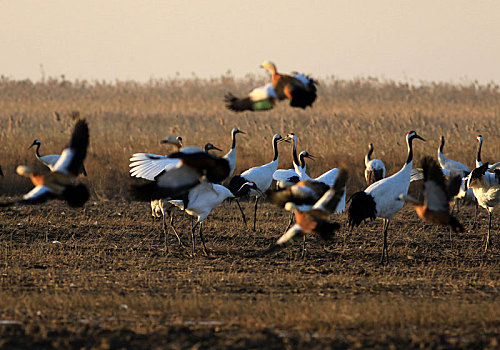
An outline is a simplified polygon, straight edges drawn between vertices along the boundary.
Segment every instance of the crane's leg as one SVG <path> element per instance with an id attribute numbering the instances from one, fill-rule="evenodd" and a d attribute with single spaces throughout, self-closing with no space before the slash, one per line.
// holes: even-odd
<path id="1" fill-rule="evenodd" d="M 477 200 L 474 200 L 475 205 L 474 210 L 474 217 L 473 222 L 470 229 L 468 230 L 474 230 L 476 228 L 477 220 L 478 205 Z"/>
<path id="2" fill-rule="evenodd" d="M 194 256 L 196 255 L 195 250 L 195 232 L 196 228 L 199 223 L 198 220 L 195 225 L 192 228 L 192 232 L 191 230 L 192 236 L 192 255 Z"/>
<path id="3" fill-rule="evenodd" d="M 174 219 L 175 217 L 173 211 L 170 215 L 170 219 L 169 224 L 172 229 L 178 240 L 179 246 L 186 247 L 187 245 L 183 242 L 182 241 L 180 237 L 173 224 L 174 224 Z"/>
<path id="4" fill-rule="evenodd" d="M 253 231 L 256 231 L 256 220 L 257 210 L 259 198 L 257 195 L 256 197 L 254 211 L 254 218 Z"/>
<path id="5" fill-rule="evenodd" d="M 166 219 L 165 214 L 166 213 L 162 212 L 163 224 L 164 242 L 165 250 L 167 254 L 168 252 L 167 238 L 167 234 Z"/>
<path id="6" fill-rule="evenodd" d="M 488 230 L 486 239 L 485 252 L 486 253 L 488 249 L 490 239 L 491 223 L 492 217 L 492 213 L 493 212 L 489 211 L 489 217 Z"/>
<path id="7" fill-rule="evenodd" d="M 201 241 L 202 241 L 204 254 L 207 256 L 209 255 L 209 252 L 205 244 L 205 242 L 202 232 L 202 223 L 200 223 L 199 232 L 200 237 Z"/>
<path id="8" fill-rule="evenodd" d="M 301 259 L 305 259 L 306 255 L 306 234 L 303 234 L 302 251 Z"/>
<path id="9" fill-rule="evenodd" d="M 382 255 L 381 257 L 380 264 L 384 264 L 384 260 L 387 265 L 389 262 L 388 252 L 387 248 L 388 244 L 387 243 L 387 234 L 389 223 L 390 220 L 386 219 L 384 219 L 384 238 Z"/>
<path id="10" fill-rule="evenodd" d="M 83 164 L 82 163 L 81 170 L 82 174 L 85 176 L 87 176 L 87 173 L 85 168 Z"/>
<path id="11" fill-rule="evenodd" d="M 454 211 L 456 206 L 457 206 L 458 200 L 456 197 L 453 202 L 453 205 L 450 211 L 450 215 L 452 215 Z M 457 208 L 457 212 L 458 214 L 458 210 Z"/>
<path id="12" fill-rule="evenodd" d="M 241 213 L 243 221 L 245 225 L 246 227 L 247 225 L 247 223 L 245 215 L 238 200 L 239 199 L 235 199 L 236 202 Z"/>

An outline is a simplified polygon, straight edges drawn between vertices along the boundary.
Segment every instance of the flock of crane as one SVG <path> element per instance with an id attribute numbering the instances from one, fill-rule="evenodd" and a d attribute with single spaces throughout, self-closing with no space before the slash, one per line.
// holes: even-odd
<path id="1" fill-rule="evenodd" d="M 193 256 L 196 252 L 195 235 L 197 227 L 205 254 L 209 254 L 202 231 L 203 222 L 226 198 L 234 198 L 246 225 L 247 221 L 238 199 L 244 196 L 255 197 L 253 228 L 255 231 L 259 200 L 267 195 L 272 203 L 293 213 L 289 225 L 284 234 L 262 254 L 268 254 L 286 246 L 295 238 L 315 233 L 325 240 L 331 238 L 340 225 L 329 220 L 330 214 L 341 213 L 346 210 L 346 183 L 349 175 L 346 169 L 333 168 L 316 178 L 311 178 L 306 171 L 306 158 L 315 159 L 306 150 L 297 155 L 297 136 L 290 132 L 285 138 L 278 134 L 272 138 L 273 158 L 269 163 L 251 168 L 234 176 L 236 161 L 236 135 L 244 132 L 235 128 L 231 131 L 232 147 L 225 156 L 219 157 L 209 151 L 220 149 L 209 143 L 204 147 L 184 146 L 181 136 L 171 136 L 160 142 L 176 147 L 175 151 L 167 155 L 136 153 L 130 158 L 130 175 L 143 180 L 130 186 L 130 195 L 135 200 L 150 201 L 153 218 L 162 216 L 166 244 L 166 217 L 170 216 L 169 224 L 181 246 L 185 246 L 174 226 L 173 208 L 179 208 L 197 219 L 191 230 Z M 354 193 L 347 202 L 348 224 L 352 229 L 367 219 L 382 218 L 384 223 L 381 263 L 389 263 L 387 235 L 390 221 L 406 202 L 411 203 L 422 220 L 430 223 L 449 226 L 454 232 L 463 232 L 463 226 L 450 212 L 450 202 L 454 199 L 469 197 L 489 212 L 489 222 L 485 250 L 489 247 L 492 211 L 500 202 L 500 162 L 491 166 L 481 161 L 482 136 L 478 136 L 478 148 L 475 167 L 472 171 L 463 164 L 445 157 L 443 153 L 444 136 L 438 151 L 438 163 L 431 157 L 424 157 L 419 168 L 413 169 L 413 140 L 425 140 L 414 131 L 406 133 L 407 159 L 401 170 L 387 178 L 384 163 L 378 159 L 371 159 L 374 144 L 370 144 L 365 160 L 365 178 L 368 186 L 365 190 Z M 50 199 L 63 199 L 72 207 L 82 207 L 89 197 L 89 192 L 85 185 L 75 183 L 79 174 L 87 175 L 84 165 L 89 139 L 87 121 L 77 118 L 69 145 L 60 155 L 41 156 L 39 152 L 41 142 L 36 139 L 30 147 L 36 146 L 35 156 L 51 170 L 46 174 L 36 174 L 26 166 L 19 166 L 16 173 L 30 178 L 35 187 L 19 200 L 1 203 L 0 206 L 42 203 Z M 305 108 L 312 105 L 316 98 L 316 81 L 302 74 L 287 75 L 278 73 L 274 64 L 266 60 L 261 66 L 271 72 L 273 82 L 251 91 L 247 97 L 238 98 L 231 94 L 225 96 L 227 108 L 234 111 L 250 110 L 255 111 L 271 109 L 280 100 L 288 99 L 292 107 Z M 279 143 L 292 142 L 293 169 L 278 169 Z M 418 199 L 408 195 L 409 182 L 423 180 L 423 195 Z M 276 189 L 270 189 L 272 181 L 276 180 Z"/>

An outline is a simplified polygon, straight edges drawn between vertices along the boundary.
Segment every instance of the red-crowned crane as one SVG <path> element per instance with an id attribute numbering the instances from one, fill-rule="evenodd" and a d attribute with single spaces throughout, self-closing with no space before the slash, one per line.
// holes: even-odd
<path id="1" fill-rule="evenodd" d="M 284 139 L 277 133 L 273 138 L 272 143 L 274 154 L 272 161 L 264 165 L 251 168 L 238 175 L 232 177 L 228 185 L 228 187 L 234 194 L 239 193 L 237 197 L 245 195 L 255 196 L 254 221 L 253 229 L 255 232 L 257 208 L 259 199 L 270 186 L 273 180 L 272 176 L 277 169 L 279 160 L 278 143 L 283 141 L 288 143 L 288 140 Z M 249 188 L 246 191 L 238 192 L 245 182 L 254 182 L 259 191 Z M 246 219 L 239 203 L 237 199 L 236 201 L 246 224 Z"/>
<path id="2" fill-rule="evenodd" d="M 214 183 L 220 182 L 226 178 L 230 170 L 230 166 L 227 160 L 206 152 L 201 148 L 193 146 L 181 148 L 179 151 L 172 153 L 167 156 L 147 155 L 145 159 L 135 160 L 136 154 L 131 158 L 130 171 L 133 176 L 154 180 L 146 184 L 138 185 L 134 184 L 130 188 L 131 195 L 136 199 L 141 200 L 148 200 L 166 198 L 170 198 L 181 195 L 202 182 L 204 180 Z"/>
<path id="3" fill-rule="evenodd" d="M 273 179 L 277 181 L 276 184 L 276 189 L 284 189 L 291 186 L 295 184 L 299 181 L 303 179 L 311 179 L 305 172 L 306 166 L 305 158 L 314 159 L 316 158 L 306 151 L 301 151 L 298 157 L 299 161 L 299 172 L 297 173 L 295 169 L 278 169 L 273 175 Z"/>
<path id="4" fill-rule="evenodd" d="M 83 184 L 75 185 L 76 178 L 81 168 L 87 153 L 87 149 L 89 142 L 89 132 L 87 122 L 83 119 L 77 120 L 73 130 L 69 146 L 63 150 L 61 155 L 50 173 L 41 175 L 34 173 L 28 166 L 17 166 L 17 174 L 30 178 L 35 187 L 29 192 L 22 197 L 22 200 L 6 203 L 2 203 L 1 206 L 6 206 L 16 204 L 37 204 L 42 203 L 50 199 L 57 199 L 64 200 L 72 207 L 82 207 L 89 197 L 89 193 L 87 187 Z"/>
<path id="5" fill-rule="evenodd" d="M 483 140 L 482 134 L 477 136 L 478 145 L 475 163 L 476 168 L 480 167 L 483 163 L 481 159 L 481 152 Z M 490 165 L 489 165 L 488 169 L 491 170 L 495 169 L 500 167 L 500 162 L 497 162 L 497 163 Z"/>
<path id="6" fill-rule="evenodd" d="M 338 174 L 338 168 L 334 168 L 327 171 L 321 175 L 315 178 L 311 178 L 305 171 L 305 166 L 303 169 L 295 160 L 294 163 L 295 172 L 299 174 L 299 180 L 309 180 L 318 182 L 322 182 L 324 184 L 328 187 L 333 186 L 337 178 Z M 336 213 L 341 214 L 345 209 L 345 190 L 344 194 L 336 208 Z M 296 138 L 295 134 L 291 133 L 290 132 L 284 140 L 292 139 L 296 145 Z"/>
<path id="7" fill-rule="evenodd" d="M 221 185 L 211 183 L 207 181 L 203 181 L 203 182 L 191 189 L 183 200 L 170 200 L 169 202 L 185 211 L 190 215 L 197 217 L 197 222 L 192 228 L 192 245 L 193 255 L 195 255 L 195 231 L 197 226 L 199 225 L 199 233 L 203 246 L 203 250 L 206 255 L 208 255 L 208 251 L 206 247 L 204 238 L 202 232 L 202 223 L 214 208 L 220 205 L 226 198 L 233 198 L 251 190 L 256 192 L 262 194 L 254 182 L 245 182 L 234 194 L 227 188 Z"/>
<path id="8" fill-rule="evenodd" d="M 389 258 L 387 248 L 387 234 L 389 223 L 392 218 L 404 205 L 403 201 L 398 200 L 398 196 L 402 193 L 406 195 L 409 187 L 413 160 L 413 149 L 412 142 L 414 138 L 426 141 L 414 131 L 410 131 L 406 136 L 406 140 L 408 151 L 407 159 L 402 169 L 394 175 L 385 178 L 374 183 L 364 190 L 353 194 L 350 199 L 351 202 L 348 211 L 348 218 L 350 229 L 362 223 L 366 218 L 374 219 L 378 217 L 383 218 L 384 222 L 383 232 L 384 238 L 382 254 L 380 262 L 383 264 L 385 260 L 388 264 Z"/>
<path id="9" fill-rule="evenodd" d="M 276 185 L 278 190 L 279 189 L 285 188 L 297 183 L 299 180 L 311 178 L 305 173 L 306 169 L 305 157 L 306 158 L 314 159 L 314 156 L 310 155 L 308 152 L 304 151 L 297 157 L 297 136 L 293 133 L 289 133 L 285 139 L 292 139 L 292 155 L 293 165 L 294 169 L 279 169 L 275 171 L 273 175 L 273 179 L 277 181 Z"/>
<path id="10" fill-rule="evenodd" d="M 500 204 L 500 169 L 494 169 L 494 173 L 487 172 L 489 163 L 485 163 L 482 165 L 474 169 L 473 170 L 468 177 L 468 187 L 472 188 L 477 201 L 479 205 L 487 210 L 489 217 L 488 230 L 485 247 L 485 252 L 486 252 L 490 243 L 491 221 L 493 208 Z"/>
<path id="11" fill-rule="evenodd" d="M 226 179 L 230 178 L 233 174 L 235 169 L 237 157 L 236 144 L 236 136 L 238 133 L 245 134 L 247 134 L 237 128 L 233 128 L 231 132 L 232 144 L 230 151 L 225 155 L 222 157 L 227 160 L 228 160 L 230 167 L 230 171 L 228 176 Z"/>
<path id="12" fill-rule="evenodd" d="M 168 253 L 167 238 L 167 231 L 166 216 L 170 216 L 169 224 L 175 235 L 177 239 L 180 246 L 185 246 L 177 232 L 173 224 L 174 221 L 173 204 L 169 203 L 168 201 L 175 198 L 168 197 L 170 198 L 159 199 L 155 199 L 151 200 L 151 206 L 153 222 L 153 225 L 156 217 L 162 217 L 162 225 L 164 236 L 165 249 Z M 162 143 L 168 143 L 176 145 L 179 149 L 182 145 L 182 138 L 180 137 L 175 138 L 171 137 L 166 140 L 167 142 L 163 139 Z M 209 152 L 211 150 L 221 150 L 210 143 L 206 143 L 204 147 L 205 152 Z M 180 197 L 185 197 L 185 194 Z"/>
<path id="13" fill-rule="evenodd" d="M 424 190 L 424 200 L 421 201 L 411 196 L 401 193 L 398 198 L 401 200 L 411 203 L 414 207 L 417 214 L 423 221 L 434 224 L 448 226 L 455 232 L 463 232 L 463 227 L 457 219 L 450 214 L 450 208 L 449 203 L 458 193 L 462 184 L 462 180 L 459 175 L 451 175 L 446 183 L 442 170 L 437 163 L 432 157 L 428 156 L 422 159 L 421 166 L 423 170 Z"/>
<path id="14" fill-rule="evenodd" d="M 448 158 L 444 155 L 443 150 L 445 142 L 444 136 L 441 136 L 441 141 L 440 146 L 438 149 L 438 160 L 441 167 L 450 171 L 462 177 L 466 176 L 470 173 L 470 169 L 466 165 L 462 163 Z"/>
<path id="15" fill-rule="evenodd" d="M 369 150 L 364 160 L 365 164 L 365 179 L 368 187 L 375 182 L 385 178 L 386 173 L 386 169 L 384 163 L 379 159 L 370 159 L 373 152 L 374 146 L 373 148 L 373 143 L 369 143 Z"/>

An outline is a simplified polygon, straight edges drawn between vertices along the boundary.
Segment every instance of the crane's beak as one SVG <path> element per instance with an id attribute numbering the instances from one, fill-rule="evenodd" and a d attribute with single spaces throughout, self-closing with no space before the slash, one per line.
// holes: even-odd
<path id="1" fill-rule="evenodd" d="M 309 154 L 305 157 L 313 160 L 316 158 L 316 157 L 312 155 Z"/>
<path id="2" fill-rule="evenodd" d="M 36 143 L 32 143 L 27 149 L 29 150 L 30 149 L 34 146 L 36 145 Z"/>
<path id="3" fill-rule="evenodd" d="M 287 137 L 282 138 L 278 140 L 278 143 L 287 142 L 285 143 L 290 143 L 290 139 L 287 135 Z"/>
<path id="4" fill-rule="evenodd" d="M 214 146 L 211 146 L 213 147 L 209 150 L 213 150 L 222 151 L 222 150 Z"/>
<path id="5" fill-rule="evenodd" d="M 237 131 L 242 134 L 246 134 L 246 132 L 239 130 Z"/>
<path id="6" fill-rule="evenodd" d="M 417 134 L 416 133 L 415 138 L 417 138 L 425 142 L 426 140 Z"/>

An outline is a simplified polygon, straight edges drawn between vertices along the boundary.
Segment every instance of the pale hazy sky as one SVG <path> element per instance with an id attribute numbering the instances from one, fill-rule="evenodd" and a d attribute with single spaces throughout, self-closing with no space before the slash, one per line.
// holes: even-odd
<path id="1" fill-rule="evenodd" d="M 403 1 L 388 0 L 304 1 L 218 0 L 152 1 L 60 0 L 54 1 L 0 0 L 0 73 L 12 79 L 41 79 L 41 64 L 47 77 L 65 75 L 69 80 L 80 79 L 131 80 L 146 81 L 151 78 L 170 78 L 179 73 L 181 77 L 190 77 L 193 72 L 200 77 L 217 77 L 229 70 L 239 78 L 247 73 L 264 74 L 258 67 L 263 60 L 273 60 L 282 72 L 297 70 L 320 78 L 333 75 L 345 79 L 371 76 L 387 79 L 408 81 L 417 83 L 421 80 L 455 82 L 474 81 L 500 83 L 500 1 L 489 0 Z"/>

